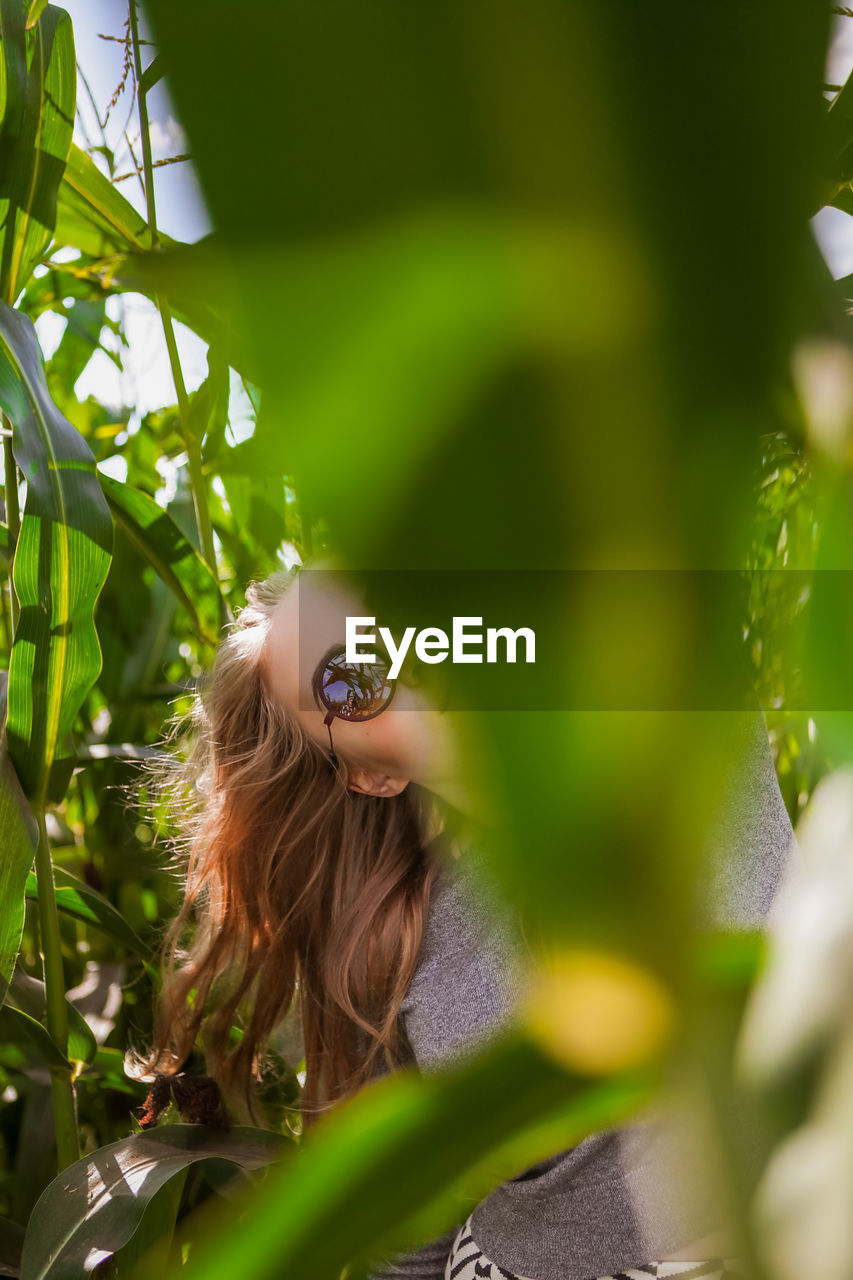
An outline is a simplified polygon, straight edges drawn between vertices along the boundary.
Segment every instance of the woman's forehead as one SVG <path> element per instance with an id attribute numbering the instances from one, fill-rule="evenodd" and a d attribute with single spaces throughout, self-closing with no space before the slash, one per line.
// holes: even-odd
<path id="1" fill-rule="evenodd" d="M 318 575 L 306 576 L 300 575 L 273 610 L 266 646 L 265 659 L 273 690 L 292 709 L 313 707 L 312 678 L 318 664 L 331 646 L 345 641 L 346 617 L 361 616 L 363 606 L 355 594 L 327 581 L 317 581 Z"/>

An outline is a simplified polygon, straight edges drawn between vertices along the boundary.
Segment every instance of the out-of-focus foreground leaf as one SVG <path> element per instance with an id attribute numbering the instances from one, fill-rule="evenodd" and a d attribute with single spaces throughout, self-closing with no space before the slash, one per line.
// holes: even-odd
<path id="1" fill-rule="evenodd" d="M 243 1125 L 224 1133 L 202 1125 L 162 1125 L 104 1147 L 65 1169 L 46 1189 L 35 1206 L 28 1224 L 21 1264 L 21 1280 L 79 1280 L 131 1238 L 154 1194 L 172 1177 L 197 1161 L 213 1157 L 224 1159 L 247 1171 L 265 1166 L 292 1148 L 292 1143 L 281 1135 Z"/>
<path id="2" fill-rule="evenodd" d="M 14 565 L 14 587 L 22 610 L 10 658 L 7 731 L 10 753 L 28 796 L 44 795 L 50 771 L 82 701 L 100 670 L 101 655 L 93 617 L 94 607 L 108 571 L 112 544 L 112 518 L 98 483 L 93 456 L 82 437 L 58 411 L 47 390 L 41 354 L 31 321 L 4 304 L 0 309 L 0 405 L 14 426 L 14 455 L 28 487 Z"/>
<path id="3" fill-rule="evenodd" d="M 758 438 L 783 422 L 791 343 L 798 335 L 825 109 L 821 93 L 829 12 L 786 0 L 737 8 L 677 5 L 668 0 L 632 7 L 539 0 L 522 15 L 513 3 L 433 4 L 428 11 L 382 2 L 365 12 L 344 5 L 335 16 L 300 1 L 263 8 L 266 39 L 234 26 L 226 0 L 146 3 L 219 240 L 170 265 L 209 305 L 217 291 L 257 362 L 264 411 L 256 437 L 235 449 L 228 468 L 287 470 L 306 509 L 324 514 L 334 547 L 352 563 L 410 578 L 419 569 L 734 569 L 744 558 Z M 676 718 L 558 714 L 540 704 L 525 717 L 482 717 L 500 872 L 521 911 L 546 917 L 555 935 L 577 928 L 600 939 L 631 938 L 677 968 L 691 852 L 700 844 L 706 774 L 719 775 L 726 758 L 698 717 L 687 730 Z M 691 634 L 703 595 L 699 576 L 660 631 L 679 662 L 658 662 L 663 643 L 651 648 L 651 671 L 664 708 L 680 673 L 690 690 Z M 630 625 L 555 598 L 552 629 L 579 637 L 592 662 L 632 647 Z M 544 686 L 562 687 L 561 656 L 539 666 Z M 272 118 L 282 166 L 268 164 Z M 655 923 L 642 934 L 632 927 L 638 913 Z M 422 602 L 441 612 L 440 590 Z"/>
<path id="4" fill-rule="evenodd" d="M 57 192 L 71 144 L 76 98 L 76 63 L 71 19 L 63 9 L 48 4 L 30 30 L 25 29 L 26 7 L 18 0 L 1 0 L 0 14 L 2 94 L 3 114 L 0 129 L 0 154 L 3 158 L 0 185 L 0 225 L 3 234 L 0 249 L 0 299 L 14 301 L 51 238 L 56 215 Z"/>
<path id="5" fill-rule="evenodd" d="M 146 0 L 153 29 L 223 250 L 217 273 L 196 272 L 198 292 L 221 287 L 244 342 L 256 355 L 266 423 L 233 459 L 250 476 L 264 466 L 286 467 L 307 510 L 321 512 L 348 563 L 414 575 L 418 569 L 693 569 L 698 573 L 647 654 L 664 698 L 681 675 L 692 689 L 689 638 L 703 597 L 701 571 L 739 568 L 746 550 L 758 438 L 785 425 L 792 345 L 800 334 L 811 214 L 818 186 L 828 8 L 767 0 L 745 7 L 680 5 L 664 0 L 636 7 L 535 0 L 522 13 L 510 0 L 436 1 L 427 10 L 385 2 L 327 10 L 301 0 L 263 6 L 264 32 L 234 23 L 227 0 Z M 470 759 L 486 761 L 495 862 L 513 905 L 553 936 L 629 946 L 676 979 L 689 947 L 688 904 L 704 828 L 731 762 L 730 706 L 686 716 L 663 700 L 660 713 L 555 713 L 549 705 L 480 717 Z M 412 1100 L 358 1135 L 338 1161 L 306 1160 L 287 1192 L 295 1211 L 283 1223 L 279 1202 L 196 1275 L 328 1274 L 426 1197 L 445 1150 L 449 1178 L 468 1156 L 446 1139 L 476 1115 L 469 1145 L 484 1150 L 506 1129 L 514 1080 L 523 1098 L 538 1077 L 529 1060 L 496 1074 L 487 1113 L 481 1097 L 455 1093 L 440 1116 Z M 636 641 L 623 611 L 600 622 L 592 607 L 553 600 L 554 633 L 576 635 L 593 661 L 622 653 Z M 376 1133 L 404 1135 L 382 1169 L 382 1213 Z M 560 689 L 564 655 L 540 669 Z M 280 166 L 269 165 L 271 119 Z"/>
<path id="6" fill-rule="evenodd" d="M 294 1161 L 273 1172 L 261 1189 L 255 1189 L 239 1232 L 221 1232 L 188 1267 L 191 1280 L 222 1280 L 240 1270 L 260 1280 L 272 1277 L 310 1275 L 313 1280 L 331 1280 L 350 1259 L 367 1253 L 378 1239 L 390 1248 L 407 1239 L 443 1231 L 457 1218 L 460 1202 L 482 1195 L 499 1181 L 601 1126 L 620 1120 L 650 1094 L 654 1073 L 633 1072 L 598 1081 L 567 1074 L 520 1036 L 451 1073 L 428 1077 L 401 1071 L 365 1090 L 328 1121 L 321 1121 Z M 402 1180 L 399 1172 L 404 1158 L 408 1175 Z"/>

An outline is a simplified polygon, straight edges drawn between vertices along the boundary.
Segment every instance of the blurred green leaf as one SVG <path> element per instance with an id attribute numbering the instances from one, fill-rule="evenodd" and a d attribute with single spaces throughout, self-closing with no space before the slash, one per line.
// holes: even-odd
<path id="1" fill-rule="evenodd" d="M 713 988 L 724 988 L 733 987 L 746 989 L 757 974 L 766 954 L 766 938 L 759 929 L 730 932 L 711 933 L 698 937 L 690 957 L 690 975 L 701 984 Z"/>
<path id="2" fill-rule="evenodd" d="M 45 983 L 25 973 L 18 969 L 13 976 L 9 989 L 7 1000 L 14 1008 L 43 1025 L 46 1013 Z M 85 1019 L 72 1002 L 66 999 L 69 1032 L 68 1047 L 69 1060 L 89 1063 L 94 1060 L 97 1050 L 97 1042 Z"/>
<path id="3" fill-rule="evenodd" d="M 652 1088 L 652 1076 L 637 1072 L 601 1082 L 568 1075 L 521 1038 L 512 1038 L 456 1071 L 429 1076 L 402 1070 L 369 1086 L 332 1116 L 320 1121 L 300 1148 L 299 1161 L 282 1165 L 256 1190 L 238 1231 L 219 1232 L 190 1263 L 186 1274 L 194 1280 L 222 1280 L 241 1272 L 259 1280 L 286 1275 L 310 1275 L 313 1280 L 332 1280 L 346 1263 L 381 1246 L 396 1247 L 447 1229 L 458 1218 L 459 1204 L 484 1194 L 501 1180 L 636 1108 Z"/>
<path id="4" fill-rule="evenodd" d="M 293 1150 L 292 1142 L 280 1135 L 243 1125 L 224 1133 L 202 1125 L 165 1125 L 105 1146 L 64 1170 L 41 1195 L 28 1223 L 22 1258 L 21 1280 L 78 1280 L 87 1270 L 87 1262 L 96 1250 L 99 1259 L 111 1255 L 133 1236 L 149 1203 L 163 1185 L 194 1162 L 213 1157 L 225 1158 L 246 1171 L 261 1168 Z"/>
<path id="5" fill-rule="evenodd" d="M 28 487 L 14 565 L 14 587 L 22 609 L 10 659 L 7 733 L 10 753 L 28 796 L 44 794 L 51 771 L 86 694 L 100 670 L 101 655 L 92 614 L 108 571 L 112 544 L 112 520 L 98 483 L 91 451 L 75 429 L 60 414 L 48 393 L 40 350 L 31 321 L 5 305 L 0 306 L 0 404 L 14 426 L 13 452 Z"/>
<path id="6" fill-rule="evenodd" d="M 96 1053 L 91 1062 L 84 1066 L 80 1073 L 80 1079 L 94 1078 L 100 1087 L 106 1087 L 126 1094 L 135 1096 L 147 1090 L 147 1086 L 128 1077 L 124 1070 L 125 1056 L 123 1050 L 115 1048 L 98 1045 Z"/>
<path id="7" fill-rule="evenodd" d="M 257 352 L 249 334 L 237 323 L 229 305 L 236 281 L 228 276 L 239 266 L 232 260 L 229 248 L 213 233 L 197 243 L 185 245 L 162 236 L 158 252 L 128 251 L 125 257 L 105 261 L 100 269 L 103 276 L 124 289 L 137 291 L 151 297 L 161 294 L 167 297 L 174 317 L 189 327 L 203 340 L 216 349 L 217 356 L 251 381 L 256 381 L 258 374 Z"/>
<path id="8" fill-rule="evenodd" d="M 34 1017 L 7 1003 L 0 1010 L 0 1059 L 7 1065 L 21 1070 L 32 1064 L 35 1054 L 35 1062 L 49 1067 L 54 1066 L 71 1069 L 71 1065 L 42 1024 Z M 21 1049 L 30 1051 L 22 1054 Z"/>
<path id="9" fill-rule="evenodd" d="M 221 613 L 221 593 L 215 578 L 197 551 L 166 512 L 145 493 L 100 472 L 99 477 L 104 493 L 117 522 L 142 558 L 151 565 L 187 612 L 196 635 L 205 643 L 215 645 Z"/>
<path id="10" fill-rule="evenodd" d="M 28 882 L 38 840 L 37 822 L 24 795 L 6 749 L 5 736 L 0 738 L 0 829 L 2 845 L 0 852 L 0 1005 L 3 999 L 14 970 L 23 932 L 25 908 L 24 888 Z M 0 672 L 0 724 L 4 720 L 8 677 L 6 672 Z"/>
<path id="11" fill-rule="evenodd" d="M 115 291 L 104 283 L 101 271 L 95 269 L 95 260 L 86 255 L 82 255 L 69 262 L 50 262 L 42 274 L 32 278 L 18 304 L 18 308 L 34 320 L 46 311 L 53 311 L 63 317 L 67 315 L 67 302 L 76 299 L 87 300 L 104 298 Z"/>
<path id="12" fill-rule="evenodd" d="M 74 387 L 96 350 L 100 350 L 114 363 L 120 367 L 120 359 L 101 343 L 102 329 L 109 324 L 106 314 L 106 298 L 102 296 L 98 298 L 75 299 L 71 307 L 63 313 L 67 322 L 60 341 L 46 367 L 46 377 L 51 396 L 57 404 L 73 399 Z"/>
<path id="13" fill-rule="evenodd" d="M 57 193 L 71 143 L 76 101 L 76 65 L 72 23 L 67 13 L 56 6 L 33 3 L 25 32 L 25 11 L 20 0 L 2 0 L 1 8 L 5 89 L 0 137 L 0 152 L 3 156 L 4 181 L 0 187 L 0 226 L 4 230 L 0 250 L 0 297 L 11 304 L 24 286 L 52 235 L 56 217 Z"/>
<path id="14" fill-rule="evenodd" d="M 823 194 L 823 198 L 832 204 L 836 203 L 853 176 L 853 74 L 852 72 L 829 105 L 823 130 L 823 159 L 828 188 Z"/>
<path id="15" fill-rule="evenodd" d="M 208 351 L 208 375 L 197 390 L 190 396 L 190 410 L 187 428 L 190 434 L 204 443 L 203 457 L 206 465 L 212 462 L 223 448 L 228 417 L 230 386 L 230 370 L 220 351 L 211 345 Z"/>
<path id="16" fill-rule="evenodd" d="M 24 1236 L 24 1229 L 16 1222 L 8 1218 L 0 1218 L 0 1274 L 16 1276 L 19 1272 L 20 1258 Z"/>
<path id="17" fill-rule="evenodd" d="M 94 926 L 146 961 L 150 959 L 151 951 L 110 902 L 101 894 L 60 867 L 54 865 L 55 896 L 58 908 L 71 916 Z M 26 898 L 38 901 L 36 873 L 30 871 L 26 880 Z"/>

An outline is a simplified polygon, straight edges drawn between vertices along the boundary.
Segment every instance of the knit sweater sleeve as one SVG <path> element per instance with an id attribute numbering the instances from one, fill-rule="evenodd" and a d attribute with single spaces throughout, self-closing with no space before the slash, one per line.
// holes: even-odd
<path id="1" fill-rule="evenodd" d="M 797 842 L 777 779 L 764 713 L 757 707 L 738 716 L 734 733 L 729 776 L 726 781 L 725 797 L 706 833 L 704 855 L 695 883 L 695 907 L 700 927 L 725 929 L 764 928 L 772 916 L 773 905 L 784 877 L 801 861 Z"/>
<path id="2" fill-rule="evenodd" d="M 511 1025 L 525 981 L 524 944 L 513 916 L 490 877 L 482 854 L 475 848 L 467 848 L 460 858 L 441 866 L 433 885 L 429 914 L 416 971 L 401 1007 L 400 1017 L 419 1070 L 425 1074 L 456 1066 L 502 1036 Z M 390 1256 L 368 1275 L 368 1280 L 444 1280 L 445 1265 L 460 1223 L 443 1236 L 411 1252 Z"/>
<path id="3" fill-rule="evenodd" d="M 434 882 L 428 922 L 417 968 L 401 1007 L 401 1019 L 420 1071 L 428 1073 L 460 1064 L 506 1033 L 516 1013 L 526 978 L 525 949 L 517 918 L 502 897 L 480 850 L 469 845 L 459 858 L 442 866 Z"/>

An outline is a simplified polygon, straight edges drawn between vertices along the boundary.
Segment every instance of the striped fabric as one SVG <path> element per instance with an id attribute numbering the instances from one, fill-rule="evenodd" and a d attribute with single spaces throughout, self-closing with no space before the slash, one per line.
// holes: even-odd
<path id="1" fill-rule="evenodd" d="M 589 1280 L 662 1280 L 677 1277 L 681 1280 L 740 1280 L 749 1280 L 742 1262 L 738 1257 L 695 1261 L 686 1260 L 651 1262 L 615 1273 L 611 1276 L 591 1278 Z M 445 1280 L 530 1280 L 497 1265 L 485 1256 L 474 1241 L 470 1215 L 456 1235 L 445 1269 Z"/>

